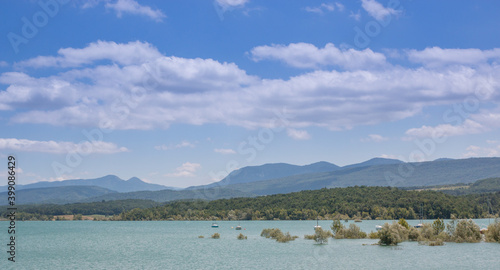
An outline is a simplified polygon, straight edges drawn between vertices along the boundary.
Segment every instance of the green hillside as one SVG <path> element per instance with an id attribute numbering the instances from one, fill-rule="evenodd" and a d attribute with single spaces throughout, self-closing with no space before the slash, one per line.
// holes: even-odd
<path id="1" fill-rule="evenodd" d="M 50 216 L 59 215 L 75 215 L 79 214 L 86 215 L 103 215 L 107 216 L 112 215 L 117 215 L 123 212 L 133 209 L 141 209 L 159 206 L 160 204 L 150 200 L 118 200 L 114 201 L 106 201 L 87 203 L 78 203 L 62 205 L 53 204 L 35 205 L 21 205 L 17 206 L 18 210 L 18 219 L 49 219 Z M 5 218 L 8 212 L 7 212 L 6 208 L 0 208 L 0 216 Z"/>
<path id="2" fill-rule="evenodd" d="M 44 204 L 53 203 L 58 204 L 69 203 L 86 199 L 97 196 L 116 193 L 116 192 L 105 188 L 94 186 L 64 186 L 60 187 L 41 188 L 31 189 L 16 190 L 16 204 L 34 204 L 32 203 Z M 0 193 L 0 198 L 7 198 L 7 193 L 5 192 Z M 8 200 L 4 200 L 4 204 L 6 204 Z"/>
<path id="3" fill-rule="evenodd" d="M 500 204 L 500 192 L 492 194 L 461 196 L 454 196 L 434 191 L 408 191 L 387 187 L 348 187 L 307 191 L 250 198 L 242 198 L 224 199 L 207 202 L 194 201 L 174 202 L 163 206 L 145 209 L 135 209 L 122 214 L 122 219 L 127 220 L 199 219 L 204 220 L 217 219 L 268 219 L 293 220 L 314 219 L 318 216 L 322 218 L 332 218 L 337 215 L 347 215 L 352 218 L 383 219 L 395 219 L 399 218 L 414 219 L 419 217 L 420 207 L 423 203 L 424 216 L 431 219 L 440 218 L 449 218 L 452 214 L 460 218 L 477 218 L 486 217 L 489 213 L 488 201 L 492 203 L 493 214 L 499 214 Z"/>

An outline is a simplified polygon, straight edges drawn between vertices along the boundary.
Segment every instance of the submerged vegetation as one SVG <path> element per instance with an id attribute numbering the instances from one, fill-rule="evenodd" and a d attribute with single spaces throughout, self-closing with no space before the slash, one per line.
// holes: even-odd
<path id="1" fill-rule="evenodd" d="M 495 223 L 490 224 L 487 229 L 487 231 L 485 234 L 485 240 L 488 242 L 493 242 L 500 243 L 500 219 L 496 219 Z"/>
<path id="2" fill-rule="evenodd" d="M 247 238 L 247 236 L 246 236 L 241 233 L 237 236 L 238 241 L 239 240 L 246 240 Z"/>
<path id="3" fill-rule="evenodd" d="M 284 234 L 281 230 L 276 228 L 271 228 L 273 229 L 263 229 L 262 233 L 261 231 L 261 236 L 263 237 L 275 239 L 278 242 L 284 243 L 295 240 L 299 236 L 293 236 L 288 232 Z"/>
<path id="4" fill-rule="evenodd" d="M 220 238 L 220 234 L 219 233 L 215 233 L 210 237 L 214 239 L 219 239 Z"/>

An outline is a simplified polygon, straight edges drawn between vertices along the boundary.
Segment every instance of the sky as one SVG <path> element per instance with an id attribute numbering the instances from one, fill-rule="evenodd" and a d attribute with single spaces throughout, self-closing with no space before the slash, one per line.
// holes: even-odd
<path id="1" fill-rule="evenodd" d="M 124 179 L 138 177 L 146 182 L 178 187 L 206 184 L 220 180 L 234 169 L 268 163 L 286 163 L 302 165 L 325 161 L 341 166 L 362 162 L 375 157 L 394 158 L 411 163 L 445 158 L 500 157 L 500 47 L 500 2 L 492 0 L 479 1 L 343 0 L 332 1 L 194 0 L 175 1 L 131 0 L 22 0 L 2 1 L 0 33 L 0 159 L 6 164 L 0 170 L 0 177 L 7 178 L 7 157 L 14 154 L 17 161 L 18 184 L 69 179 L 90 179 L 112 174 Z"/>

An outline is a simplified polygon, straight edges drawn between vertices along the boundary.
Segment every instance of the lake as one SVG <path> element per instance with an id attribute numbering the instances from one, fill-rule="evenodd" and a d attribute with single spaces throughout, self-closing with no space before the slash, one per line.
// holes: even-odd
<path id="1" fill-rule="evenodd" d="M 485 243 L 465 244 L 447 243 L 443 246 L 433 247 L 421 245 L 415 242 L 404 242 L 396 247 L 386 247 L 371 245 L 379 240 L 364 239 L 358 240 L 341 240 L 329 239 L 328 245 L 316 245 L 314 241 L 304 239 L 304 234 L 313 234 L 316 221 L 218 221 L 220 228 L 211 228 L 212 221 L 139 221 L 134 222 L 58 221 L 43 222 L 32 221 L 16 223 L 16 263 L 7 261 L 7 222 L 0 222 L 2 247 L 0 269 L 390 269 L 498 269 L 500 262 L 500 244 Z M 301 238 L 288 243 L 281 243 L 259 236 L 263 228 L 278 228 Z M 383 225 L 384 221 L 365 221 L 356 224 L 365 232 L 375 231 L 375 225 Z M 474 220 L 481 228 L 487 226 L 488 219 Z M 324 229 L 330 228 L 332 221 L 318 221 Z M 246 235 L 248 240 L 236 240 L 238 233 Z M 210 236 L 216 232 L 220 233 L 221 239 L 211 239 Z M 409 220 L 409 225 L 416 225 L 419 220 Z M 240 224 L 244 230 L 238 231 L 233 228 Z"/>

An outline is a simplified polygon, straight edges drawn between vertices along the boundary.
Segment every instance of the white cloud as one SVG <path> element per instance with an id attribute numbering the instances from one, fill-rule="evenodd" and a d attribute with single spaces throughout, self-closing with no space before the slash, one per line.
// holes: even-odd
<path id="1" fill-rule="evenodd" d="M 33 152 L 39 152 L 57 154 L 61 154 L 75 152 L 87 154 L 110 154 L 123 152 L 127 152 L 129 150 L 124 147 L 119 147 L 113 143 L 98 141 L 86 141 L 78 143 L 59 141 L 60 142 L 52 141 L 37 141 L 24 139 L 6 138 L 0 138 L 0 149 L 6 149 L 14 151 Z"/>
<path id="2" fill-rule="evenodd" d="M 214 152 L 222 154 L 237 154 L 235 153 L 237 152 L 232 149 L 214 149 Z"/>
<path id="3" fill-rule="evenodd" d="M 153 147 L 157 150 L 165 150 L 163 151 L 169 150 L 181 148 L 194 148 L 195 146 L 195 144 L 188 141 L 182 141 L 182 142 L 177 144 L 168 146 L 163 144 L 164 145 L 160 145 Z"/>
<path id="4" fill-rule="evenodd" d="M 500 156 L 500 144 L 499 144 L 488 147 L 481 147 L 473 145 L 470 145 L 470 146 L 466 148 L 466 152 L 462 155 L 463 158 L 480 157 L 496 157 Z"/>
<path id="5" fill-rule="evenodd" d="M 225 9 L 232 8 L 243 7 L 247 2 L 248 4 L 249 0 L 215 0 L 218 5 Z"/>
<path id="6" fill-rule="evenodd" d="M 343 10 L 344 12 L 345 6 L 344 5 L 338 2 L 335 3 L 335 4 L 338 10 L 342 12 Z"/>
<path id="7" fill-rule="evenodd" d="M 305 130 L 299 130 L 291 128 L 288 128 L 287 131 L 287 135 L 293 139 L 296 140 L 307 140 L 311 138 L 310 134 Z"/>
<path id="8" fill-rule="evenodd" d="M 184 163 L 180 167 L 176 168 L 176 172 L 164 175 L 167 177 L 193 177 L 195 176 L 195 172 L 201 168 L 201 165 L 197 163 L 193 163 L 188 162 Z"/>
<path id="9" fill-rule="evenodd" d="M 355 13 L 352 10 L 350 13 L 349 17 L 355 19 L 353 20 L 359 21 L 361 18 L 361 14 L 359 10 L 357 11 L 359 12 Z"/>
<path id="10" fill-rule="evenodd" d="M 308 12 L 322 14 L 325 12 L 330 12 L 335 10 L 335 4 L 331 3 L 323 3 L 319 6 L 315 7 L 307 7 L 304 9 Z M 341 4 L 337 3 L 337 7 L 343 7 Z"/>
<path id="11" fill-rule="evenodd" d="M 481 124 L 471 120 L 467 118 L 463 124 L 455 126 L 450 124 L 442 124 L 434 127 L 430 126 L 423 126 L 419 128 L 413 128 L 406 131 L 406 135 L 413 137 L 421 138 L 426 137 L 432 138 L 433 137 L 442 137 L 457 136 L 461 135 L 481 133 L 485 129 Z"/>
<path id="12" fill-rule="evenodd" d="M 286 46 L 282 45 L 262 46 L 255 47 L 251 51 L 251 56 L 254 61 L 260 61 L 268 59 L 279 60 L 284 62 L 291 66 L 301 68 L 315 68 L 323 66 L 337 66 L 348 69 L 371 68 L 375 66 L 380 66 L 385 64 L 386 58 L 383 54 L 374 52 L 370 49 L 366 49 L 361 51 L 352 49 L 344 50 L 339 49 L 335 45 L 330 43 L 326 44 L 324 48 L 320 48 L 308 43 L 292 43 Z"/>
<path id="13" fill-rule="evenodd" d="M 22 62 L 35 66 L 61 68 L 60 72 L 47 76 L 35 77 L 26 72 L 9 72 L 0 74 L 0 83 L 7 85 L 0 92 L 0 110 L 11 110 L 8 120 L 12 123 L 32 123 L 79 127 L 97 127 L 106 122 L 110 129 L 164 129 L 173 124 L 201 125 L 206 124 L 222 124 L 252 129 L 269 126 L 277 111 L 287 110 L 289 124 L 286 128 L 300 130 L 313 126 L 336 130 L 350 129 L 354 127 L 404 119 L 418 114 L 426 107 L 462 103 L 467 97 L 475 96 L 478 88 L 485 88 L 487 94 L 481 100 L 492 102 L 500 100 L 500 65 L 486 64 L 480 68 L 465 65 L 455 66 L 444 66 L 438 69 L 419 66 L 408 68 L 387 64 L 384 54 L 368 50 L 360 51 L 339 50 L 330 44 L 320 49 L 310 44 L 283 46 L 267 47 L 259 56 L 288 62 L 292 65 L 319 67 L 336 64 L 348 67 L 348 71 L 326 70 L 309 71 L 286 79 L 265 79 L 248 75 L 234 63 L 219 62 L 213 59 L 189 58 L 162 55 L 151 44 L 139 42 L 116 44 L 103 42 L 103 44 L 93 43 L 82 49 L 67 48 L 57 56 L 41 56 L 58 59 L 49 64 L 35 61 L 38 57 Z M 500 123 L 499 113 L 485 107 L 483 112 L 470 119 L 487 127 Z M 363 63 L 378 63 L 383 67 L 367 69 Z M 98 52 L 86 59 L 83 52 Z M 120 48 L 123 54 L 117 55 L 112 48 Z M 172 147 L 159 145 L 160 149 Z"/>
<path id="14" fill-rule="evenodd" d="M 7 67 L 10 65 L 5 61 L 0 61 L 0 67 Z"/>
<path id="15" fill-rule="evenodd" d="M 490 111 L 483 111 L 470 115 L 468 119 L 465 119 L 460 125 L 442 124 L 435 126 L 423 126 L 419 128 L 413 128 L 406 131 L 407 139 L 416 138 L 436 138 L 458 136 L 472 134 L 477 134 L 489 131 L 494 128 L 500 128 L 500 112 Z"/>
<path id="16" fill-rule="evenodd" d="M 118 17 L 122 17 L 123 14 L 128 13 L 136 15 L 140 15 L 148 17 L 156 21 L 157 22 L 161 22 L 166 16 L 161 10 L 155 9 L 148 6 L 143 6 L 134 0 L 118 0 L 113 3 L 107 2 L 104 7 L 115 10 Z"/>
<path id="17" fill-rule="evenodd" d="M 471 49 L 444 49 L 437 47 L 430 48 L 427 48 L 421 51 L 413 50 L 408 50 L 407 53 L 409 60 L 416 63 L 421 63 L 430 66 L 438 66 L 450 64 L 469 65 L 484 64 L 491 60 L 500 60 L 500 49 L 497 48 L 489 50 Z"/>
<path id="18" fill-rule="evenodd" d="M 371 134 L 366 138 L 361 139 L 361 142 L 374 142 L 378 143 L 381 142 L 386 141 L 389 139 L 387 138 L 377 134 Z"/>
<path id="19" fill-rule="evenodd" d="M 163 56 L 150 43 L 136 41 L 123 44 L 118 44 L 114 42 L 102 41 L 96 41 L 98 42 L 91 43 L 86 47 L 82 49 L 67 48 L 59 49 L 58 52 L 59 56 L 40 56 L 24 61 L 15 64 L 16 66 L 21 67 L 44 68 L 42 67 L 63 67 L 61 68 L 76 67 L 92 64 L 97 61 L 106 60 L 116 64 L 125 65 L 139 64 L 158 59 Z"/>
<path id="20" fill-rule="evenodd" d="M 373 17 L 377 20 L 381 21 L 385 19 L 385 17 L 392 15 L 397 15 L 401 12 L 400 11 L 390 8 L 386 8 L 381 4 L 375 0 L 361 0 L 362 2 L 362 8 L 366 11 Z"/>

